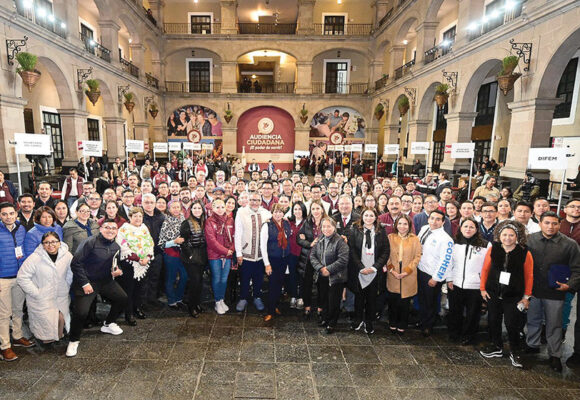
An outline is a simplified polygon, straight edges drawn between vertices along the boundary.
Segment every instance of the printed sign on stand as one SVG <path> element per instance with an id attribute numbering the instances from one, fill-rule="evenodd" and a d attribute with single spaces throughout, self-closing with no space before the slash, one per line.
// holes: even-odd
<path id="1" fill-rule="evenodd" d="M 453 143 L 451 146 L 451 158 L 458 159 L 470 159 L 474 157 L 475 143 Z"/>
<path id="2" fill-rule="evenodd" d="M 327 151 L 335 151 L 336 146 L 334 145 L 327 145 Z"/>
<path id="3" fill-rule="evenodd" d="M 194 150 L 194 143 L 188 142 L 183 142 L 183 150 Z"/>
<path id="4" fill-rule="evenodd" d="M 153 145 L 153 152 L 156 153 L 167 153 L 168 151 L 168 146 L 167 142 L 154 142 Z"/>
<path id="5" fill-rule="evenodd" d="M 429 154 L 429 142 L 412 142 L 411 145 L 411 149 L 410 154 L 425 154 L 425 155 Z"/>
<path id="6" fill-rule="evenodd" d="M 83 141 L 83 155 L 85 156 L 89 156 L 102 157 L 103 145 L 104 144 L 100 141 Z"/>
<path id="7" fill-rule="evenodd" d="M 386 155 L 398 155 L 400 151 L 400 149 L 399 144 L 385 144 L 383 153 Z"/>
<path id="8" fill-rule="evenodd" d="M 358 144 L 352 144 L 351 147 L 351 151 L 356 152 L 362 152 L 363 150 L 363 145 L 360 143 L 356 143 Z"/>
<path id="9" fill-rule="evenodd" d="M 16 142 L 15 151 L 16 149 L 16 154 L 35 155 L 51 155 L 51 136 L 43 134 L 37 134 L 15 133 L 14 138 Z"/>
<path id="10" fill-rule="evenodd" d="M 550 169 L 548 170 L 556 169 L 563 170 L 567 169 L 566 148 L 529 148 L 528 169 Z"/>
<path id="11" fill-rule="evenodd" d="M 202 143 L 202 150 L 211 150 L 209 151 L 213 150 L 214 146 L 213 144 L 209 143 Z"/>
<path id="12" fill-rule="evenodd" d="M 344 151 L 346 152 L 350 152 L 354 151 L 352 149 L 352 145 L 344 145 Z"/>
<path id="13" fill-rule="evenodd" d="M 200 151 L 202 148 L 201 143 L 193 143 L 193 145 L 192 149 L 195 151 Z"/>
<path id="14" fill-rule="evenodd" d="M 180 151 L 181 149 L 181 142 L 169 142 L 169 151 Z"/>
<path id="15" fill-rule="evenodd" d="M 375 153 L 375 155 L 378 151 L 378 145 L 376 144 L 366 144 L 365 147 L 365 152 L 368 153 Z"/>
<path id="16" fill-rule="evenodd" d="M 128 152 L 139 153 L 143 153 L 144 151 L 144 141 L 140 140 L 127 140 L 126 143 L 126 151 Z"/>
<path id="17" fill-rule="evenodd" d="M 335 151 L 340 152 L 345 151 L 345 145 L 335 145 L 334 147 Z"/>

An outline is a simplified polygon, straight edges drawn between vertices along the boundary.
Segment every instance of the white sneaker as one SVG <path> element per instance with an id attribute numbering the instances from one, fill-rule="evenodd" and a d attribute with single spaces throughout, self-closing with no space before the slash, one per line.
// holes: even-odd
<path id="1" fill-rule="evenodd" d="M 304 302 L 302 298 L 298 298 L 296 304 L 296 308 L 300 310 L 304 308 Z"/>
<path id="2" fill-rule="evenodd" d="M 295 298 L 291 298 L 290 301 L 290 308 L 296 308 L 297 304 L 297 299 Z"/>
<path id="3" fill-rule="evenodd" d="M 228 312 L 229 311 L 229 307 L 227 305 L 224 300 L 221 300 L 222 310 L 223 308 L 224 313 Z"/>
<path id="4" fill-rule="evenodd" d="M 106 333 L 114 335 L 119 335 L 123 333 L 123 330 L 114 322 L 107 325 L 105 324 L 101 327 L 101 331 L 102 333 Z"/>
<path id="5" fill-rule="evenodd" d="M 215 310 L 218 315 L 222 315 L 225 314 L 225 310 L 223 308 L 221 301 L 216 301 L 215 306 Z"/>
<path id="6" fill-rule="evenodd" d="M 70 341 L 67 347 L 66 356 L 69 357 L 73 357 L 77 355 L 78 345 L 79 347 L 79 341 Z"/>

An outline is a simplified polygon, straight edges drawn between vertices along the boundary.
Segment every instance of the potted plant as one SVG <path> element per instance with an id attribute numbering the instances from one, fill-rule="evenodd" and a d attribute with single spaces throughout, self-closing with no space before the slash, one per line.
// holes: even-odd
<path id="1" fill-rule="evenodd" d="M 397 104 L 398 108 L 402 117 L 403 116 L 408 112 L 410 106 L 409 101 L 409 99 L 405 96 L 404 96 L 400 98 Z"/>
<path id="2" fill-rule="evenodd" d="M 304 124 L 307 122 L 308 118 L 308 111 L 305 107 L 305 104 L 303 104 L 303 106 L 301 110 L 300 111 L 300 119 L 303 124 Z"/>
<path id="3" fill-rule="evenodd" d="M 448 95 L 449 85 L 447 84 L 440 84 L 436 86 L 434 99 L 437 104 L 438 108 L 441 109 L 448 101 L 449 93 Z"/>
<path id="4" fill-rule="evenodd" d="M 229 123 L 233 117 L 233 112 L 229 109 L 228 108 L 225 112 L 224 118 L 227 123 Z"/>
<path id="5" fill-rule="evenodd" d="M 375 118 L 378 120 L 380 120 L 384 114 L 384 106 L 382 103 L 378 103 L 375 108 L 374 113 Z"/>
<path id="6" fill-rule="evenodd" d="M 519 61 L 519 57 L 511 55 L 504 58 L 502 62 L 502 67 L 497 77 L 498 81 L 498 85 L 503 94 L 506 95 L 513 89 L 515 81 L 521 77 L 521 73 L 515 73 L 513 72 L 517 66 Z"/>
<path id="7" fill-rule="evenodd" d="M 20 66 L 15 70 L 20 76 L 30 92 L 39 80 L 41 76 L 40 71 L 36 70 L 35 67 L 38 60 L 37 56 L 27 52 L 20 52 L 15 57 Z"/>
<path id="8" fill-rule="evenodd" d="M 124 94 L 124 98 L 125 100 L 124 104 L 128 112 L 131 113 L 133 110 L 135 106 L 135 103 L 133 102 L 134 96 L 134 94 L 130 92 Z"/>
<path id="9" fill-rule="evenodd" d="M 157 106 L 153 102 L 149 108 L 149 112 L 151 116 L 152 116 L 154 120 L 158 114 L 159 110 Z"/>
<path id="10" fill-rule="evenodd" d="M 94 106 L 100 97 L 101 93 L 99 89 L 100 84 L 98 80 L 94 79 L 88 79 L 86 82 L 88 89 L 84 91 L 86 95 L 93 105 Z"/>

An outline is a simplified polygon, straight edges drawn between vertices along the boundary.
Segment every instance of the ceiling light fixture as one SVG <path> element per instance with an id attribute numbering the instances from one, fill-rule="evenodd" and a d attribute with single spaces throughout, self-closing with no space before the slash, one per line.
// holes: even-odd
<path id="1" fill-rule="evenodd" d="M 406 40 L 403 40 L 403 44 L 406 45 L 408 44 L 408 40 L 404 39 Z"/>

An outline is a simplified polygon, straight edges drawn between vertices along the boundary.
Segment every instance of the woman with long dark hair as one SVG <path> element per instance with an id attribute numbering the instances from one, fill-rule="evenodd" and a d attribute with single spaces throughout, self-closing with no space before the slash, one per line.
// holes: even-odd
<path id="1" fill-rule="evenodd" d="M 63 231 L 60 225 L 55 224 L 56 216 L 52 208 L 45 206 L 40 206 L 34 213 L 34 226 L 31 230 L 27 232 L 24 243 L 24 257 L 26 258 L 33 253 L 41 242 L 42 237 L 45 233 L 53 231 L 56 232 L 62 241 Z"/>
<path id="2" fill-rule="evenodd" d="M 288 263 L 288 274 L 285 275 L 285 280 L 284 285 L 290 296 L 290 308 L 302 309 L 304 306 L 304 302 L 302 298 L 298 296 L 298 273 L 297 269 L 299 258 L 301 253 L 301 249 L 296 240 L 299 233 L 307 218 L 307 211 L 306 207 L 302 201 L 296 201 L 291 207 L 291 215 L 288 219 L 291 230 L 291 235 L 289 239 L 290 243 L 290 253 Z"/>
<path id="3" fill-rule="evenodd" d="M 355 295 L 355 319 L 350 328 L 357 331 L 364 327 L 366 334 L 374 334 L 373 322 L 376 316 L 377 295 L 379 288 L 379 275 L 383 275 L 383 268 L 389 259 L 389 245 L 386 232 L 379 221 L 379 216 L 376 210 L 372 208 L 365 208 L 361 214 L 361 218 L 353 224 L 348 236 L 348 241 L 351 261 L 348 266 L 348 287 Z"/>
<path id="4" fill-rule="evenodd" d="M 97 221 L 100 227 L 106 219 L 113 219 L 116 223 L 118 228 L 122 228 L 120 227 L 129 221 L 126 220 L 118 214 L 119 207 L 116 201 L 111 200 L 106 203 L 105 208 L 105 215 Z"/>
<path id="5" fill-rule="evenodd" d="M 70 218 L 69 212 L 69 208 L 67 203 L 66 200 L 59 200 L 55 205 L 54 209 L 55 215 L 56 216 L 55 223 L 59 225 L 62 228 L 65 224 Z"/>
<path id="6" fill-rule="evenodd" d="M 478 330 L 482 301 L 479 289 L 480 285 L 480 276 L 487 250 L 492 245 L 482 238 L 478 222 L 472 216 L 462 220 L 455 238 L 455 244 L 452 257 L 452 261 L 447 280 L 449 305 L 448 326 L 450 340 L 454 342 L 461 340 L 461 345 L 470 345 L 475 344 L 475 337 Z"/>
<path id="7" fill-rule="evenodd" d="M 186 290 L 187 296 L 185 300 L 189 313 L 192 317 L 197 318 L 202 311 L 201 303 L 202 281 L 203 273 L 208 263 L 205 234 L 205 222 L 206 218 L 204 206 L 200 199 L 192 202 L 190 215 L 188 219 L 182 222 L 180 229 L 180 236 L 184 238 L 184 242 L 181 245 L 181 259 L 188 275 L 188 281 Z"/>

